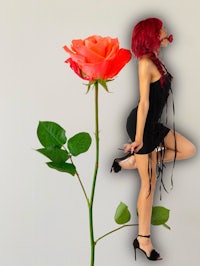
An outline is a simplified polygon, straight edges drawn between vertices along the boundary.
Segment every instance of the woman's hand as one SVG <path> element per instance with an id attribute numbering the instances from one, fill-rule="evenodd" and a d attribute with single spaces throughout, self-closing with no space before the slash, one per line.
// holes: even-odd
<path id="1" fill-rule="evenodd" d="M 141 141 L 136 141 L 136 140 L 130 144 L 124 144 L 124 152 L 126 152 L 130 151 L 132 153 L 137 153 L 143 146 L 143 142 Z"/>

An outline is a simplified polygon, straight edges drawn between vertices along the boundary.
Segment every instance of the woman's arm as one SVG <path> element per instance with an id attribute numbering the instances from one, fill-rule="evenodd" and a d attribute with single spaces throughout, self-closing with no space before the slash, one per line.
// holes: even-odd
<path id="1" fill-rule="evenodd" d="M 149 91 L 150 83 L 152 79 L 152 62 L 148 58 L 144 58 L 139 61 L 139 68 L 138 70 L 139 78 L 140 98 L 138 106 L 137 117 L 136 133 L 135 140 L 134 142 L 125 146 L 125 151 L 126 153 L 129 149 L 133 154 L 133 152 L 137 152 L 142 148 L 143 144 L 143 136 L 146 119 L 148 113 L 149 107 Z"/>

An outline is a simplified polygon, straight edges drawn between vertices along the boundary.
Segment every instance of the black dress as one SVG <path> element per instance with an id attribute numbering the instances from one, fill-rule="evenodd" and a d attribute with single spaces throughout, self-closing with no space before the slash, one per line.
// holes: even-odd
<path id="1" fill-rule="evenodd" d="M 165 137 L 170 129 L 162 124 L 160 120 L 170 92 L 171 90 L 171 84 L 172 76 L 167 72 L 164 77 L 155 82 L 150 84 L 149 101 L 149 108 L 147 116 L 144 130 L 143 141 L 143 147 L 136 154 L 149 154 L 155 149 L 163 143 Z M 137 115 L 138 106 L 132 110 L 128 117 L 126 126 L 128 134 L 131 140 L 134 141 L 136 133 Z"/>

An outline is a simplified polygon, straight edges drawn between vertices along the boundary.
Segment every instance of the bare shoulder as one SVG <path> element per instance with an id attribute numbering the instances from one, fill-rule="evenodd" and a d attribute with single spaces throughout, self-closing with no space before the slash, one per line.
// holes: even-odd
<path id="1" fill-rule="evenodd" d="M 139 60 L 139 69 L 148 70 L 148 71 L 152 69 L 154 66 L 154 65 L 151 59 L 145 56 L 143 57 Z"/>
<path id="2" fill-rule="evenodd" d="M 139 77 L 145 79 L 146 79 L 150 82 L 152 78 L 153 74 L 154 65 L 152 61 L 152 60 L 147 57 L 142 57 L 139 61 L 138 65 L 138 69 Z"/>

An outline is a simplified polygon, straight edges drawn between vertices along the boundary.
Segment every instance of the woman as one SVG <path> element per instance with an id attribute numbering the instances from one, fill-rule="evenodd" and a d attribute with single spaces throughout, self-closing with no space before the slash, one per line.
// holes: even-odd
<path id="1" fill-rule="evenodd" d="M 192 143 L 173 129 L 170 129 L 161 123 L 161 116 L 171 90 L 171 83 L 172 77 L 158 57 L 160 47 L 166 47 L 172 40 L 172 35 L 168 36 L 167 32 L 161 20 L 156 18 L 149 18 L 139 22 L 133 29 L 132 38 L 132 51 L 138 60 L 139 89 L 140 93 L 140 99 L 137 107 L 131 111 L 127 121 L 127 131 L 131 139 L 132 143 L 126 144 L 124 151 L 129 153 L 125 157 L 115 159 L 111 170 L 118 172 L 121 168 L 128 169 L 133 169 L 137 168 L 141 179 L 141 186 L 138 198 L 137 206 L 139 223 L 138 230 L 138 235 L 133 243 L 136 259 L 136 249 L 142 250 L 149 260 L 160 260 L 161 258 L 158 252 L 154 251 L 150 236 L 150 229 L 153 199 L 157 176 L 158 176 L 156 169 L 161 169 L 161 176 L 163 163 L 178 160 L 185 159 L 193 156 L 195 152 L 195 148 Z"/>

